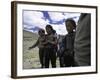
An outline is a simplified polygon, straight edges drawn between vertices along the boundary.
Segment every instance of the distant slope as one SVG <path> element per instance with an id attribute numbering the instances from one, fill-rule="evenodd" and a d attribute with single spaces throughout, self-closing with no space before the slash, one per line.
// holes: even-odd
<path id="1" fill-rule="evenodd" d="M 38 34 L 27 31 L 23 30 L 23 38 L 24 40 L 28 39 L 29 40 L 30 39 L 34 39 L 35 41 L 38 37 Z"/>

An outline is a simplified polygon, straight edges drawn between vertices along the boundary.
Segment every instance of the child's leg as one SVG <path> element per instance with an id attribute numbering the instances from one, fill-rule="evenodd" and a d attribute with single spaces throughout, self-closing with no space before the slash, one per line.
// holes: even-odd
<path id="1" fill-rule="evenodd" d="M 44 66 L 45 64 L 45 68 L 49 68 L 49 63 L 50 59 L 49 50 L 47 47 L 44 52 L 46 53 L 44 53 L 45 55 L 45 59 L 44 64 L 45 62 Z"/>
<path id="2" fill-rule="evenodd" d="M 50 54 L 51 64 L 54 69 L 56 66 L 56 53 L 54 49 L 52 49 L 54 48 L 50 49 L 49 53 L 50 51 Z"/>
<path id="3" fill-rule="evenodd" d="M 64 67 L 64 57 L 62 56 L 59 57 L 60 67 Z"/>
<path id="4" fill-rule="evenodd" d="M 68 55 L 70 54 L 69 50 L 67 53 L 67 50 L 64 54 L 64 61 L 65 67 L 70 67 L 72 63 L 72 56 Z"/>
<path id="5" fill-rule="evenodd" d="M 39 51 L 39 56 L 41 67 L 42 69 L 44 65 L 43 60 L 43 53 L 44 53 L 43 49 L 40 48 Z"/>

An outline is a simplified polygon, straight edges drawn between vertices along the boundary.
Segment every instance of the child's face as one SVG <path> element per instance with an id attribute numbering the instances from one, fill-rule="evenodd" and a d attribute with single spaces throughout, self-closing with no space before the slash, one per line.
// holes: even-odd
<path id="1" fill-rule="evenodd" d="M 44 36 L 45 34 L 45 33 L 41 31 L 40 33 L 39 31 L 39 34 L 40 36 Z"/>
<path id="2" fill-rule="evenodd" d="M 46 26 L 46 30 L 49 35 L 51 32 L 51 28 L 47 27 Z"/>
<path id="3" fill-rule="evenodd" d="M 65 23 L 67 31 L 70 32 L 72 32 L 74 27 L 71 22 L 72 21 L 69 21 Z"/>

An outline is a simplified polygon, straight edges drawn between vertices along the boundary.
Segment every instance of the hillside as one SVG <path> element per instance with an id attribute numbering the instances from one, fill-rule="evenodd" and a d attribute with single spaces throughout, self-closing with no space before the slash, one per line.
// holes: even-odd
<path id="1" fill-rule="evenodd" d="M 33 39 L 37 40 L 38 36 L 38 34 L 30 32 L 23 30 L 23 39 L 25 40 L 29 39 L 27 40 L 32 39 Z"/>
<path id="2" fill-rule="evenodd" d="M 26 69 L 37 68 L 37 65 L 39 67 L 40 66 L 39 62 L 38 53 L 38 48 L 37 47 L 33 49 L 29 50 L 27 49 L 34 44 L 35 44 L 35 43 L 38 38 L 38 34 L 29 32 L 24 30 L 23 33 L 23 69 Z M 34 64 L 35 63 L 37 64 Z"/>

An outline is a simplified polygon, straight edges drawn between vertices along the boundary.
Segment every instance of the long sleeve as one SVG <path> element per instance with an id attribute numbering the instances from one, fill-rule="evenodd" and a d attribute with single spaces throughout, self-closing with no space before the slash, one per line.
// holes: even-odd
<path id="1" fill-rule="evenodd" d="M 39 43 L 39 38 L 33 46 L 32 44 L 32 47 L 30 48 L 32 48 L 36 47 Z"/>
<path id="2" fill-rule="evenodd" d="M 75 60 L 78 64 L 80 66 L 87 66 L 91 64 L 91 60 L 90 62 L 91 58 L 91 15 L 89 14 L 82 14 L 79 20 L 79 21 L 78 25 L 76 29 L 75 42 L 74 46 L 75 54 Z"/>

